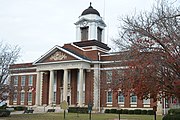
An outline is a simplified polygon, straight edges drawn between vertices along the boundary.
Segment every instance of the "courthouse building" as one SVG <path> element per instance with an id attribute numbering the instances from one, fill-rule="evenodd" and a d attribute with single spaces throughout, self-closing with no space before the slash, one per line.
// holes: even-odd
<path id="1" fill-rule="evenodd" d="M 31 63 L 14 64 L 10 66 L 11 74 L 11 82 L 14 88 L 14 92 L 9 101 L 9 105 L 14 106 L 23 105 L 27 106 L 40 107 L 45 106 L 49 107 L 53 105 L 59 106 L 62 101 L 67 101 L 70 106 L 79 106 L 81 107 L 86 106 L 90 103 L 93 104 L 93 109 L 106 108 L 119 108 L 117 107 L 134 109 L 137 108 L 147 109 L 152 108 L 154 104 L 152 100 L 140 100 L 133 93 L 129 93 L 125 96 L 121 93 L 121 89 L 119 88 L 114 91 L 113 88 L 107 86 L 115 79 L 114 75 L 118 73 L 123 74 L 123 70 L 127 66 L 119 64 L 117 65 L 113 64 L 115 60 L 119 61 L 120 57 L 117 57 L 117 54 L 113 53 L 110 53 L 110 49 L 104 41 L 105 35 L 105 29 L 106 25 L 101 16 L 99 12 L 90 5 L 87 9 L 84 10 L 78 20 L 75 24 L 76 30 L 76 38 L 75 42 L 64 44 L 63 46 L 55 45 L 52 49 L 48 50 L 45 54 L 39 57 L 38 59 Z"/>

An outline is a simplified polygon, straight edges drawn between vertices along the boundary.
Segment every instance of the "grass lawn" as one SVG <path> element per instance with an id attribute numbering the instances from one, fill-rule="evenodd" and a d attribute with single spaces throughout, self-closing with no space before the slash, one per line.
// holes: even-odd
<path id="1" fill-rule="evenodd" d="M 0 120 L 63 120 L 64 118 L 64 114 L 62 113 L 43 113 L 41 114 L 13 114 L 9 117 L 0 117 Z M 127 115 L 123 114 L 122 116 L 121 114 L 121 118 L 132 120 L 154 120 L 152 115 Z M 91 120 L 113 120 L 114 118 L 118 118 L 118 114 L 92 114 L 92 116 Z M 66 115 L 66 119 L 64 120 L 89 120 L 89 114 L 79 114 L 79 118 L 77 115 L 78 114 L 72 113 L 67 113 Z M 157 116 L 157 120 L 161 120 L 162 118 L 162 116 Z"/>

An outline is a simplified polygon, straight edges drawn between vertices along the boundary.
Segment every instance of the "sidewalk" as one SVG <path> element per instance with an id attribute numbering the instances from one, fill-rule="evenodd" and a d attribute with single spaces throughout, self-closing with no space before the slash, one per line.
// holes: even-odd
<path id="1" fill-rule="evenodd" d="M 24 111 L 13 111 L 15 112 L 11 112 L 11 114 L 24 114 Z M 44 112 L 38 112 L 34 111 L 33 113 L 29 113 L 27 114 L 31 114 L 42 113 L 46 113 Z"/>

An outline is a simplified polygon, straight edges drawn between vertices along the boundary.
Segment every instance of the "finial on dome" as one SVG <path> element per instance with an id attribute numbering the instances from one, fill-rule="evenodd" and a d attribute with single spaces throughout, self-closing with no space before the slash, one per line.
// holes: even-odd
<path id="1" fill-rule="evenodd" d="M 90 4 L 89 8 L 94 8 L 92 6 L 92 2 L 90 2 Z"/>

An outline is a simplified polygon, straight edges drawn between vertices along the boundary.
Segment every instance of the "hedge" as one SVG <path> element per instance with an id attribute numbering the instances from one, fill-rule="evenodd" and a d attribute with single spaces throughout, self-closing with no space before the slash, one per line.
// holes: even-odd
<path id="1" fill-rule="evenodd" d="M 154 115 L 154 111 L 152 110 L 147 110 L 147 114 L 150 115 Z"/>
<path id="2" fill-rule="evenodd" d="M 122 108 L 121 110 L 117 110 L 116 113 L 118 114 L 122 114 Z"/>
<path id="3" fill-rule="evenodd" d="M 0 117 L 8 117 L 10 115 L 10 111 L 5 109 L 0 109 Z"/>
<path id="4" fill-rule="evenodd" d="M 117 109 L 112 109 L 111 108 L 110 113 L 116 113 Z"/>
<path id="5" fill-rule="evenodd" d="M 105 109 L 104 113 L 105 112 L 106 113 L 110 113 L 110 109 Z"/>
<path id="6" fill-rule="evenodd" d="M 128 114 L 134 114 L 134 110 L 128 110 Z"/>
<path id="7" fill-rule="evenodd" d="M 143 110 L 139 109 L 135 109 L 134 112 L 134 114 L 141 114 L 141 111 Z"/>
<path id="8" fill-rule="evenodd" d="M 180 109 L 170 109 L 169 111 L 168 109 L 168 114 L 180 114 Z"/>
<path id="9" fill-rule="evenodd" d="M 179 120 L 180 118 L 180 109 L 171 109 L 167 112 L 169 113 L 163 117 L 163 120 Z"/>
<path id="10" fill-rule="evenodd" d="M 81 113 L 88 113 L 88 108 L 86 107 L 77 107 L 79 108 L 75 107 L 69 107 L 68 112 L 71 113 L 78 113 L 76 112 Z"/>
<path id="11" fill-rule="evenodd" d="M 162 120 L 180 120 L 180 114 L 176 114 L 172 115 L 168 114 L 164 116 Z"/>
<path id="12" fill-rule="evenodd" d="M 23 111 L 28 108 L 24 106 L 17 106 L 13 108 L 15 109 L 13 110 L 18 111 Z"/>
<path id="13" fill-rule="evenodd" d="M 128 109 L 123 109 L 122 112 L 122 114 L 128 114 Z"/>
<path id="14" fill-rule="evenodd" d="M 0 109 L 6 109 L 7 108 L 7 104 L 3 104 L 5 105 L 0 106 Z"/>
<path id="15" fill-rule="evenodd" d="M 147 110 L 141 110 L 141 114 L 146 115 L 147 114 Z"/>

